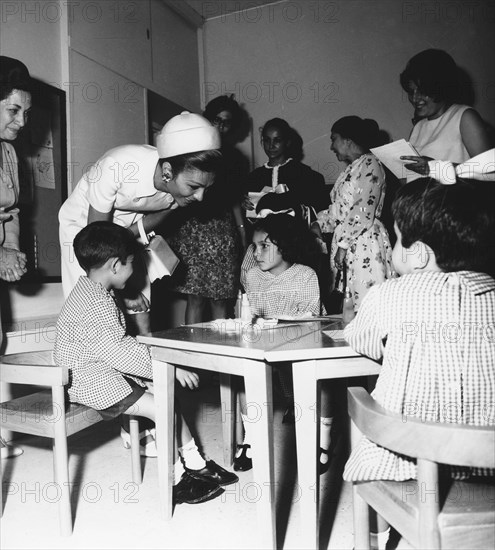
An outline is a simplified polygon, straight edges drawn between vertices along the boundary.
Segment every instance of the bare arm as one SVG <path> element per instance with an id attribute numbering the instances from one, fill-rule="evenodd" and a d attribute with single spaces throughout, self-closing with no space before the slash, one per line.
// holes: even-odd
<path id="1" fill-rule="evenodd" d="M 236 202 L 233 207 L 233 213 L 236 225 L 241 241 L 244 250 L 247 248 L 248 244 L 247 240 L 246 233 L 245 223 L 242 210 L 240 203 Z"/>
<path id="2" fill-rule="evenodd" d="M 468 109 L 462 114 L 460 125 L 461 136 L 463 143 L 471 158 L 490 149 L 490 143 L 485 125 L 480 115 L 473 109 Z"/>

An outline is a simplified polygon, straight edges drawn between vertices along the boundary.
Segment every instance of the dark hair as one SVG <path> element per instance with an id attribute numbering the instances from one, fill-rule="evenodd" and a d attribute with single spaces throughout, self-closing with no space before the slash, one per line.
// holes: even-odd
<path id="1" fill-rule="evenodd" d="M 445 272 L 464 270 L 484 272 L 494 275 L 495 253 L 495 217 L 494 213 L 495 195 L 495 187 L 492 182 L 483 182 L 472 180 L 459 180 L 455 185 L 445 185 L 428 178 L 422 178 L 402 186 L 398 191 L 392 206 L 393 215 L 401 234 L 402 245 L 407 248 L 420 240 L 434 251 L 437 265 Z"/>
<path id="2" fill-rule="evenodd" d="M 128 256 L 138 253 L 140 246 L 130 230 L 109 221 L 98 221 L 90 224 L 83 228 L 75 237 L 73 244 L 76 257 L 81 267 L 87 272 L 93 269 L 100 267 L 111 258 L 118 258 L 122 263 L 126 263 Z"/>
<path id="3" fill-rule="evenodd" d="M 313 267 L 315 258 L 318 252 L 315 235 L 309 230 L 307 224 L 301 219 L 293 217 L 287 214 L 271 214 L 263 218 L 258 219 L 253 226 L 253 233 L 256 231 L 261 231 L 266 233 L 271 242 L 277 246 L 284 260 L 290 263 L 297 263 L 307 265 Z"/>
<path id="4" fill-rule="evenodd" d="M 367 152 L 371 148 L 380 144 L 381 140 L 379 127 L 376 121 L 372 119 L 363 119 L 354 115 L 350 115 L 342 118 L 336 121 L 331 128 L 331 132 L 338 134 L 343 138 L 351 139 L 354 143 Z"/>
<path id="5" fill-rule="evenodd" d="M 170 163 L 174 176 L 184 171 L 195 170 L 216 174 L 221 167 L 222 159 L 222 154 L 220 150 L 215 149 L 189 153 L 187 153 L 166 158 L 161 158 L 159 161 L 161 167 L 164 161 Z"/>
<path id="6" fill-rule="evenodd" d="M 444 101 L 448 103 L 455 102 L 459 92 L 460 86 L 459 70 L 454 60 L 449 54 L 442 50 L 434 49 L 427 49 L 413 56 L 408 62 L 405 69 L 400 75 L 400 82 L 403 89 L 409 94 L 409 83 L 414 81 L 420 92 L 430 97 L 435 101 Z"/>
<path id="7" fill-rule="evenodd" d="M 213 123 L 216 116 L 223 111 L 227 111 L 231 113 L 232 117 L 232 124 L 230 129 L 230 133 L 236 130 L 241 122 L 242 118 L 242 110 L 238 103 L 234 98 L 233 94 L 229 96 L 225 95 L 219 96 L 211 100 L 206 106 L 203 116 Z"/>
<path id="8" fill-rule="evenodd" d="M 32 81 L 27 67 L 20 61 L 16 59 L 4 56 L 0 56 L 0 100 L 6 99 L 14 90 L 18 90 L 28 92 L 32 92 Z"/>

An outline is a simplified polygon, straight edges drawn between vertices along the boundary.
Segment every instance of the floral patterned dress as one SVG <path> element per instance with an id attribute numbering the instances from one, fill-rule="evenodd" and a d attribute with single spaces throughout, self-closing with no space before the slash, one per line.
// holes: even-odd
<path id="1" fill-rule="evenodd" d="M 385 173 L 379 161 L 371 154 L 364 154 L 349 165 L 339 176 L 330 194 L 331 202 L 330 208 L 318 213 L 318 222 L 323 233 L 334 233 L 333 237 L 330 256 L 330 265 L 335 279 L 337 275 L 334 259 L 338 246 L 348 249 L 345 259 L 346 266 L 347 284 L 352 295 L 355 311 L 359 308 L 363 298 L 369 288 L 393 276 L 391 257 L 392 249 L 387 231 L 379 218 L 382 211 L 385 194 Z M 343 291 L 343 282 L 340 280 L 338 288 Z"/>

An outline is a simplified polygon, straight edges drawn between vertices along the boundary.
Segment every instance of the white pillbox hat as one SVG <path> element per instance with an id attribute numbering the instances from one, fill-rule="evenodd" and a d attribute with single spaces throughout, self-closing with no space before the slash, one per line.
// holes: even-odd
<path id="1" fill-rule="evenodd" d="M 157 138 L 156 147 L 160 158 L 167 158 L 182 154 L 190 153 L 207 150 L 219 149 L 221 145 L 220 135 L 216 127 L 211 124 L 207 119 L 200 115 L 185 111 L 178 115 L 174 116 L 165 124 Z"/>

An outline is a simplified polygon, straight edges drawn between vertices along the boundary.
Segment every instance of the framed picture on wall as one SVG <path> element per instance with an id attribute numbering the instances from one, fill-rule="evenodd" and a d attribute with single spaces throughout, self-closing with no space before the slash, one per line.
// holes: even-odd
<path id="1" fill-rule="evenodd" d="M 28 257 L 28 271 L 20 282 L 57 282 L 61 280 L 61 258 L 58 231 L 58 212 L 67 195 L 67 149 L 65 92 L 53 86 L 36 80 L 32 95 L 32 106 L 28 122 L 17 140 L 13 143 L 18 156 L 19 164 L 20 195 L 19 200 L 21 234 L 20 235 L 20 248 Z"/>

